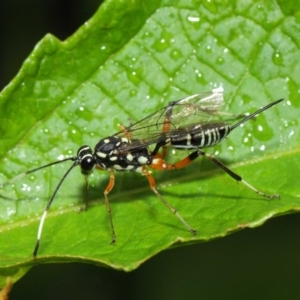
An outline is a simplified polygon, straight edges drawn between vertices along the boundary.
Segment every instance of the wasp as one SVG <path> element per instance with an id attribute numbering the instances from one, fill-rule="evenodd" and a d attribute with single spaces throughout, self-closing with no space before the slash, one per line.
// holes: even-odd
<path id="1" fill-rule="evenodd" d="M 164 107 L 143 119 L 127 127 L 121 125 L 121 131 L 100 140 L 93 149 L 85 144 L 79 148 L 76 156 L 70 157 L 41 166 L 23 173 L 24 176 L 47 167 L 67 161 L 73 162 L 60 180 L 47 204 L 41 217 L 38 229 L 37 238 L 32 257 L 36 257 L 39 249 L 43 227 L 47 214 L 56 195 L 64 181 L 73 168 L 79 165 L 86 182 L 86 209 L 87 205 L 88 176 L 96 169 L 108 171 L 109 175 L 109 181 L 104 193 L 105 205 L 108 213 L 112 237 L 111 244 L 116 243 L 116 237 L 108 195 L 115 185 L 115 171 L 136 171 L 146 176 L 151 189 L 161 201 L 183 224 L 193 235 L 197 235 L 197 230 L 193 229 L 184 219 L 174 207 L 170 205 L 158 191 L 155 180 L 148 169 L 161 170 L 177 170 L 185 167 L 197 158 L 201 156 L 207 157 L 230 176 L 258 194 L 269 199 L 280 198 L 278 194 L 268 195 L 255 188 L 213 156 L 204 152 L 203 148 L 210 147 L 219 143 L 227 137 L 229 133 L 257 115 L 282 101 L 281 99 L 268 104 L 249 115 L 244 114 L 241 120 L 232 125 L 227 122 L 221 120 L 222 114 L 220 110 L 224 103 L 222 90 L 192 95 L 179 100 L 170 102 Z M 193 151 L 177 163 L 167 163 L 166 156 L 169 148 Z"/>

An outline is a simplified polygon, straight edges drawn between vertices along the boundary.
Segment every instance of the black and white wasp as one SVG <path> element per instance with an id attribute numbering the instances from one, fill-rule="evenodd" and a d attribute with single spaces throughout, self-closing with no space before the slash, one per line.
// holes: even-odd
<path id="1" fill-rule="evenodd" d="M 88 189 L 88 176 L 96 169 L 109 171 L 110 177 L 109 182 L 104 192 L 105 203 L 109 218 L 112 236 L 111 244 L 116 242 L 116 237 L 108 196 L 114 185 L 115 179 L 114 171 L 136 171 L 146 176 L 151 189 L 162 202 L 185 226 L 194 236 L 197 232 L 183 218 L 161 195 L 157 190 L 155 181 L 148 168 L 156 170 L 173 170 L 183 168 L 200 156 L 204 156 L 208 158 L 230 175 L 234 179 L 243 183 L 250 189 L 264 197 L 271 199 L 281 197 L 277 195 L 268 195 L 256 189 L 214 157 L 202 151 L 203 148 L 212 146 L 217 144 L 227 137 L 230 132 L 265 110 L 282 101 L 282 99 L 273 102 L 247 116 L 243 115 L 243 119 L 231 125 L 221 119 L 222 114 L 220 110 L 223 105 L 223 94 L 220 90 L 206 93 L 197 94 L 172 102 L 149 116 L 127 127 L 121 126 L 121 131 L 111 136 L 105 137 L 98 142 L 93 150 L 87 145 L 82 146 L 77 150 L 77 155 L 27 171 L 23 175 L 29 174 L 52 165 L 67 161 L 74 161 L 60 180 L 47 204 L 40 220 L 33 257 L 37 255 L 40 243 L 43 225 L 48 211 L 57 193 L 65 179 L 74 167 L 79 165 L 82 173 L 86 179 L 86 189 Z M 169 147 L 180 150 L 192 150 L 190 154 L 178 162 L 170 165 L 165 159 Z"/>

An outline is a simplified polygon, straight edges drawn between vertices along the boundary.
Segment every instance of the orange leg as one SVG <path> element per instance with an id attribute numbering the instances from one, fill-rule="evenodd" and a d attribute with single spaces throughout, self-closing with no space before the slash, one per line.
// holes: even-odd
<path id="1" fill-rule="evenodd" d="M 170 205 L 160 194 L 157 190 L 156 188 L 156 184 L 154 179 L 148 170 L 143 165 L 142 169 L 142 173 L 147 176 L 148 181 L 151 189 L 156 195 L 163 203 L 167 208 L 171 210 L 171 211 L 186 227 L 193 235 L 195 235 L 197 234 L 197 230 L 194 230 L 182 217 L 175 208 Z"/>
<path id="2" fill-rule="evenodd" d="M 107 196 L 112 189 L 114 185 L 115 179 L 113 170 L 111 170 L 110 173 L 110 179 L 108 184 L 104 192 L 105 202 L 106 207 L 109 217 L 111 228 L 112 235 L 112 239 L 111 244 L 114 244 L 116 241 L 116 237 L 114 229 L 114 225 L 113 224 L 111 210 L 108 198 Z"/>
<path id="3" fill-rule="evenodd" d="M 152 161 L 152 164 L 150 164 L 150 167 L 156 170 L 171 170 L 180 169 L 185 167 L 189 164 L 195 159 L 199 156 L 198 154 L 195 158 L 192 154 L 194 153 L 191 154 L 182 160 L 174 164 L 169 164 L 163 159 L 162 155 L 159 154 L 155 155 Z"/>
<path id="4" fill-rule="evenodd" d="M 155 156 L 150 167 L 157 170 L 172 170 L 184 168 L 194 160 L 200 156 L 204 156 L 208 158 L 212 161 L 218 166 L 222 169 L 230 176 L 234 179 L 240 182 L 241 182 L 256 193 L 262 196 L 270 199 L 279 198 L 281 196 L 277 194 L 273 195 L 268 195 L 258 190 L 251 185 L 249 183 L 242 179 L 242 177 L 235 173 L 227 167 L 221 162 L 212 156 L 200 150 L 197 150 L 182 160 L 174 164 L 170 164 L 166 163 L 159 154 L 155 155 Z"/>

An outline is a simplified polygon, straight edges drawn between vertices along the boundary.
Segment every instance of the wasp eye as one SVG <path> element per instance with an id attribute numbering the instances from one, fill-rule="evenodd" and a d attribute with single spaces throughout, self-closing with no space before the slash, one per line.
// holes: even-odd
<path id="1" fill-rule="evenodd" d="M 95 167 L 96 163 L 94 158 L 92 154 L 90 153 L 88 153 L 81 157 L 80 165 L 81 169 L 81 173 L 84 175 L 88 175 L 92 173 Z"/>

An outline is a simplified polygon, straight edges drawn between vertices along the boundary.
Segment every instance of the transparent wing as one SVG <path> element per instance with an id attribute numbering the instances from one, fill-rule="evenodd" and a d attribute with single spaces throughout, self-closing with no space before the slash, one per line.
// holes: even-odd
<path id="1" fill-rule="evenodd" d="M 222 92 L 209 92 L 205 93 L 197 94 L 175 101 L 171 102 L 166 106 L 145 118 L 127 127 L 125 131 L 129 133 L 133 139 L 140 139 L 144 134 L 148 135 L 149 132 L 154 132 L 156 131 L 161 132 L 166 118 L 168 116 L 172 128 L 184 127 L 186 125 L 193 123 L 199 123 L 208 122 L 214 118 L 216 118 L 216 114 L 224 104 Z M 115 134 L 118 136 L 124 136 L 124 132 L 123 130 Z"/>
<path id="2" fill-rule="evenodd" d="M 171 102 L 166 106 L 143 119 L 127 127 L 123 130 L 115 134 L 116 136 L 125 137 L 123 136 L 129 137 L 132 142 L 123 151 L 128 151 L 136 148 L 136 149 L 156 143 L 163 136 L 168 137 L 178 133 L 178 128 L 183 128 L 188 127 L 194 124 L 213 123 L 219 123 L 219 117 L 216 113 L 220 110 L 224 103 L 222 91 L 214 91 L 198 94 L 197 94 L 175 101 Z M 168 130 L 164 129 L 167 121 L 169 123 Z"/>

